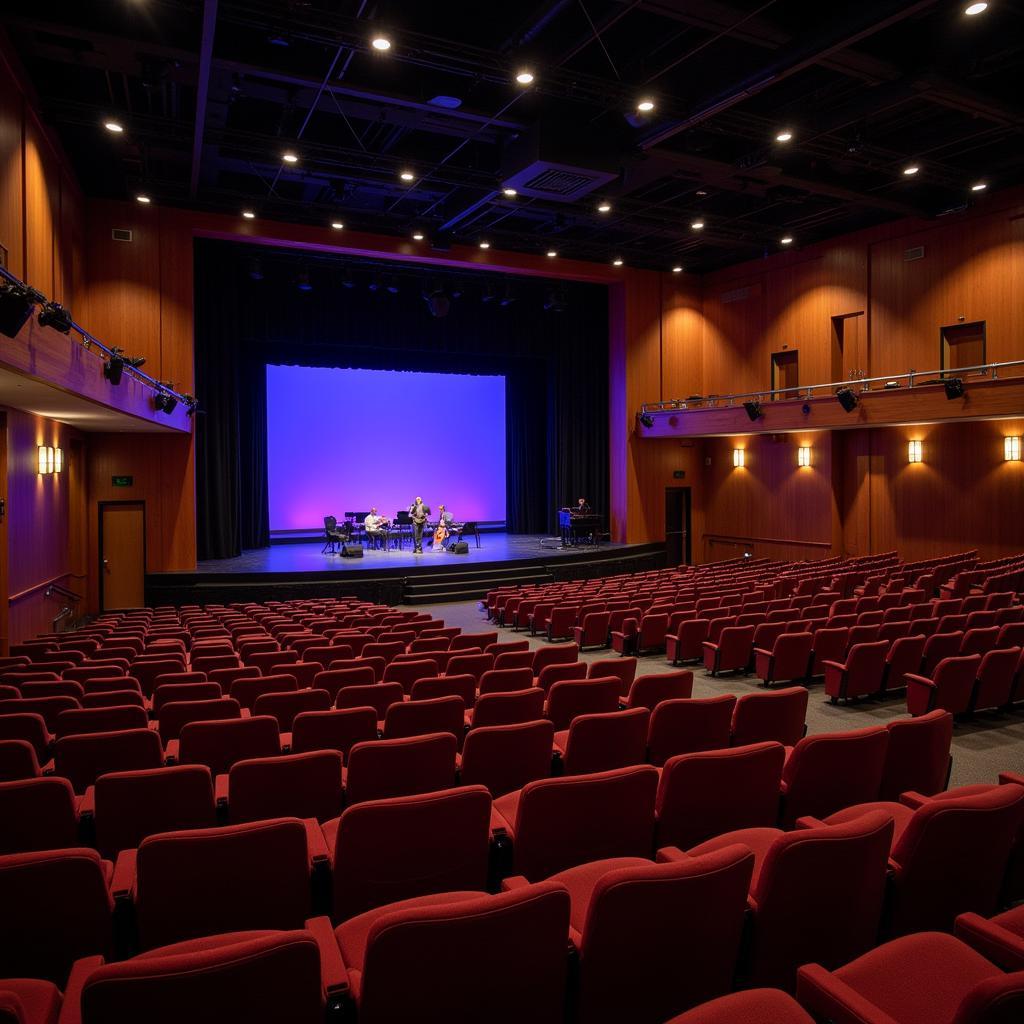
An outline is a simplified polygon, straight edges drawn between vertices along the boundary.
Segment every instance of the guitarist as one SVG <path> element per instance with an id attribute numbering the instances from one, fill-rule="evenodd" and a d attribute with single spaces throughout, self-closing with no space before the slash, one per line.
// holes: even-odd
<path id="1" fill-rule="evenodd" d="M 421 497 L 417 496 L 409 508 L 409 514 L 412 521 L 414 546 L 414 553 L 422 553 L 422 545 L 424 526 L 431 511 L 429 506 L 425 505 Z"/>

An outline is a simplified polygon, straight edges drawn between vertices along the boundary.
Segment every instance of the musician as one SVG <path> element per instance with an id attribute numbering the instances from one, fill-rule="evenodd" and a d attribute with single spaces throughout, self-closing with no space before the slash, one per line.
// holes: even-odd
<path id="1" fill-rule="evenodd" d="M 364 528 L 373 548 L 382 547 L 386 550 L 387 546 L 387 520 L 378 514 L 376 507 L 372 507 L 369 514 L 364 518 Z"/>
<path id="2" fill-rule="evenodd" d="M 435 529 L 433 550 L 437 551 L 445 547 L 450 536 L 453 523 L 453 519 L 452 514 L 448 513 L 444 504 L 440 504 L 438 511 L 438 521 Z"/>
<path id="3" fill-rule="evenodd" d="M 409 507 L 408 512 L 412 521 L 414 548 L 414 553 L 422 553 L 422 541 L 424 528 L 431 510 L 423 501 L 419 495 Z"/>
<path id="4" fill-rule="evenodd" d="M 579 497 L 577 506 L 572 513 L 576 515 L 590 515 L 592 510 L 591 507 L 585 498 Z"/>

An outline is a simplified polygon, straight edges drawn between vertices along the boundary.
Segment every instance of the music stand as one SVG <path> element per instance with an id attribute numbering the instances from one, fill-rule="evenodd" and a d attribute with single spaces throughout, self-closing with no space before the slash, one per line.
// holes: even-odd
<path id="1" fill-rule="evenodd" d="M 399 549 L 403 549 L 405 536 L 409 536 L 412 540 L 412 520 L 410 515 L 407 510 L 397 510 L 394 522 L 394 534 L 398 542 Z"/>

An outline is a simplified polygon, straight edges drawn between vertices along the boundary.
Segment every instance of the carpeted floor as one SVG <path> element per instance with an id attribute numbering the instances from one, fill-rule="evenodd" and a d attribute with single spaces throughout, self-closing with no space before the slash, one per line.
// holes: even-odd
<path id="1" fill-rule="evenodd" d="M 971 722 L 957 723 L 954 730 L 951 786 L 995 781 L 1000 770 L 1024 771 L 1024 709 L 1010 714 L 981 713 Z M 888 721 L 907 715 L 903 698 L 833 706 L 824 695 L 821 682 L 811 685 L 807 717 L 808 733 L 840 731 Z M 700 667 L 689 666 L 694 672 L 694 696 L 703 697 L 726 693 L 740 694 L 761 690 L 757 676 L 727 675 L 713 678 Z M 430 611 L 450 625 L 459 626 L 468 633 L 491 629 L 476 601 L 415 607 L 417 611 Z M 641 657 L 637 674 L 652 674 L 672 670 L 662 654 Z M 615 655 L 609 652 L 584 652 L 582 659 L 588 662 Z M 503 629 L 501 639 L 523 638 L 524 634 Z M 526 636 L 534 647 L 544 646 L 547 641 Z"/>

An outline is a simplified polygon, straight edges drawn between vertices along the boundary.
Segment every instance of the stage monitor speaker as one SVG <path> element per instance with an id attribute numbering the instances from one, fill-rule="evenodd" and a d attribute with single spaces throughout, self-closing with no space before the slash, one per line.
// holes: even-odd
<path id="1" fill-rule="evenodd" d="M 360 546 L 351 546 L 342 544 L 341 553 L 342 557 L 355 558 L 362 558 L 364 554 L 364 549 Z"/>
<path id="2" fill-rule="evenodd" d="M 469 543 L 464 541 L 460 541 L 450 545 L 448 549 L 449 553 L 456 554 L 469 554 Z"/>

